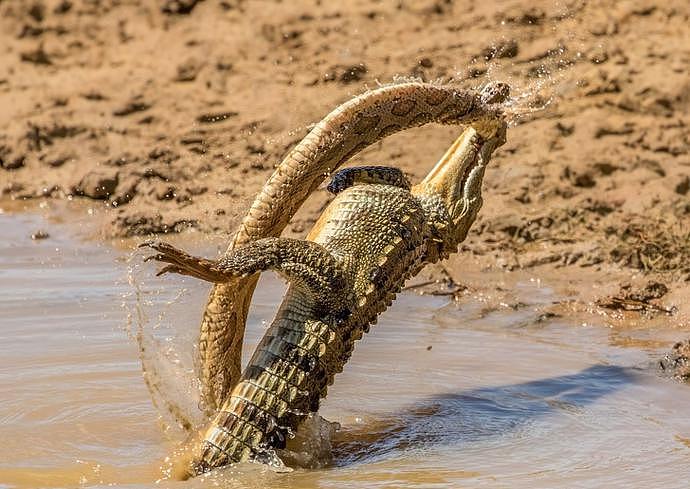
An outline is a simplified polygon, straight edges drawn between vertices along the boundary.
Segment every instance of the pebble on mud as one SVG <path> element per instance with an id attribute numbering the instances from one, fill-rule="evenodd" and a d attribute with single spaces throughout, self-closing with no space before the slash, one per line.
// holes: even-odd
<path id="1" fill-rule="evenodd" d="M 498 16 L 498 20 L 508 23 L 512 23 L 525 26 L 530 25 L 540 25 L 546 18 L 546 13 L 541 9 L 537 7 L 530 7 L 526 8 L 521 6 L 516 6 L 499 15 Z"/>
<path id="2" fill-rule="evenodd" d="M 131 101 L 118 109 L 116 109 L 112 112 L 114 116 L 120 117 L 130 115 L 130 114 L 147 110 L 151 108 L 151 104 L 145 102 L 137 101 Z"/>
<path id="3" fill-rule="evenodd" d="M 596 128 L 595 132 L 594 137 L 598 139 L 607 136 L 613 136 L 633 134 L 634 130 L 634 124 L 628 123 L 621 125 L 616 125 L 608 123 L 605 123 Z"/>
<path id="4" fill-rule="evenodd" d="M 75 154 L 68 152 L 63 153 L 59 153 L 54 155 L 46 155 L 40 159 L 49 166 L 55 168 L 60 167 L 68 161 L 75 159 Z"/>
<path id="5" fill-rule="evenodd" d="M 42 240 L 46 239 L 50 237 L 50 234 L 47 232 L 42 230 L 38 230 L 31 234 L 31 239 L 34 240 Z"/>
<path id="6" fill-rule="evenodd" d="M 324 82 L 337 81 L 346 84 L 362 80 L 368 71 L 367 66 L 363 63 L 359 63 L 348 66 L 336 65 L 330 68 L 328 72 L 324 74 L 323 79 Z"/>
<path id="7" fill-rule="evenodd" d="M 44 20 L 45 16 L 45 6 L 40 2 L 35 2 L 30 5 L 28 12 L 29 16 L 35 21 L 40 23 Z"/>
<path id="8" fill-rule="evenodd" d="M 483 49 L 481 55 L 487 61 L 497 58 L 513 58 L 517 56 L 519 51 L 518 42 L 513 39 L 509 39 L 492 44 Z"/>
<path id="9" fill-rule="evenodd" d="M 339 80 L 344 83 L 348 83 L 361 80 L 368 71 L 366 66 L 362 63 L 354 65 L 345 68 L 344 72 L 340 75 Z"/>
<path id="10" fill-rule="evenodd" d="M 93 199 L 102 200 L 106 199 L 114 193 L 117 187 L 119 178 L 117 172 L 102 170 L 96 170 L 86 174 L 77 185 L 73 187 L 73 192 L 77 195 L 85 196 Z"/>
<path id="11" fill-rule="evenodd" d="M 194 58 L 190 58 L 177 66 L 177 71 L 174 80 L 180 82 L 190 82 L 195 80 L 203 67 L 203 63 L 198 60 Z"/>
<path id="12" fill-rule="evenodd" d="M 224 112 L 207 113 L 197 116 L 196 121 L 202 123 L 207 124 L 221 122 L 229 118 L 237 116 L 239 112 L 233 111 L 222 111 Z"/>
<path id="13" fill-rule="evenodd" d="M 690 176 L 686 175 L 684 179 L 676 185 L 675 190 L 676 193 L 682 195 L 686 195 L 690 189 Z"/>
<path id="14" fill-rule="evenodd" d="M 178 14 L 182 15 L 191 13 L 194 8 L 201 0 L 166 0 L 163 4 L 161 8 L 162 12 L 169 15 Z"/>
<path id="15" fill-rule="evenodd" d="M 44 49 L 41 43 L 36 49 L 20 53 L 20 58 L 22 61 L 31 63 L 39 65 L 51 65 L 53 64 L 51 59 Z"/>
<path id="16" fill-rule="evenodd" d="M 12 155 L 12 151 L 10 147 L 6 145 L 0 145 L 0 168 L 7 170 L 15 170 L 20 168 L 24 166 L 25 162 L 25 156 L 23 155 L 15 156 L 17 155 Z"/>
<path id="17" fill-rule="evenodd" d="M 677 342 L 669 353 L 664 356 L 659 362 L 659 366 L 662 371 L 673 376 L 677 379 L 686 382 L 690 381 L 690 340 L 686 340 L 681 342 Z"/>
<path id="18" fill-rule="evenodd" d="M 127 204 L 137 195 L 139 182 L 141 181 L 141 178 L 137 176 L 124 177 L 124 180 L 118 182 L 117 190 L 114 191 L 111 197 L 111 205 L 114 207 L 118 207 Z"/>
<path id="19" fill-rule="evenodd" d="M 59 15 L 64 14 L 70 11 L 73 6 L 72 2 L 68 0 L 63 0 L 60 2 L 54 7 L 53 12 L 54 13 Z"/>
<path id="20" fill-rule="evenodd" d="M 575 125 L 573 124 L 567 124 L 561 121 L 560 121 L 555 124 L 555 127 L 558 131 L 560 136 L 565 137 L 569 136 L 573 134 L 575 130 Z"/>

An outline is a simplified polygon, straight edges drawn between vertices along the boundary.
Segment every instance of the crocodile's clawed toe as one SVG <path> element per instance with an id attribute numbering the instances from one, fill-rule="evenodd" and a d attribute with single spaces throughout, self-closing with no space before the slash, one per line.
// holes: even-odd
<path id="1" fill-rule="evenodd" d="M 158 240 L 149 240 L 142 243 L 137 247 L 142 248 L 150 248 L 161 253 L 185 253 L 173 246 L 165 242 Z"/>
<path id="2" fill-rule="evenodd" d="M 156 240 L 150 240 L 139 245 L 140 248 L 149 248 L 158 252 L 144 258 L 143 262 L 155 261 L 169 264 L 158 271 L 156 275 L 159 276 L 168 273 L 173 273 L 196 276 L 199 272 L 195 268 L 201 268 L 198 260 L 185 252 L 167 243 Z"/>
<path id="3" fill-rule="evenodd" d="M 161 261 L 164 255 L 160 254 L 155 254 L 151 255 L 144 257 L 143 261 L 146 262 L 148 262 L 152 260 Z"/>
<path id="4" fill-rule="evenodd" d="M 185 275 L 189 274 L 177 260 L 175 256 L 163 253 L 158 253 L 145 257 L 143 261 L 145 262 L 152 261 L 156 261 L 166 263 L 170 263 L 159 270 L 156 274 L 156 276 L 160 276 L 169 273 L 175 273 Z"/>
<path id="5" fill-rule="evenodd" d="M 168 265 L 160 269 L 156 274 L 156 276 L 160 276 L 169 273 L 185 274 L 184 270 L 177 266 L 173 265 Z"/>
<path id="6" fill-rule="evenodd" d="M 148 240 L 143 242 L 138 245 L 138 248 L 146 248 L 146 247 L 155 249 L 156 244 L 160 241 L 154 240 Z"/>
<path id="7" fill-rule="evenodd" d="M 167 253 L 157 253 L 145 257 L 143 260 L 144 262 L 155 261 L 173 264 L 180 264 L 180 258 L 178 255 Z"/>
<path id="8" fill-rule="evenodd" d="M 190 255 L 183 251 L 167 243 L 160 241 L 147 241 L 139 245 L 139 248 L 151 248 L 159 253 L 154 254 L 145 258 L 144 261 L 148 261 L 152 260 L 161 261 L 169 263 L 175 263 L 182 264 L 190 259 Z"/>

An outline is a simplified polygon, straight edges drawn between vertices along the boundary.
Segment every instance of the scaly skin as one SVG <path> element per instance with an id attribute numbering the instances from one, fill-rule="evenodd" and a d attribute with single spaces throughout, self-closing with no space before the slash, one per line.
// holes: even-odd
<path id="1" fill-rule="evenodd" d="M 312 129 L 309 133 L 282 161 L 255 200 L 226 252 L 261 238 L 280 236 L 284 228 L 309 195 L 330 174 L 351 157 L 368 146 L 395 132 L 433 122 L 444 124 L 472 124 L 482 135 L 494 133 L 502 111 L 497 103 L 505 94 L 499 89 L 486 90 L 482 93 L 434 84 L 410 82 L 391 85 L 367 92 L 339 106 Z M 202 388 L 202 398 L 206 413 L 211 416 L 222 403 L 240 378 L 241 351 L 248 308 L 257 280 L 255 275 L 244 278 L 237 278 L 215 285 L 209 296 L 200 327 L 197 368 Z"/>
<path id="2" fill-rule="evenodd" d="M 201 434 L 198 445 L 192 448 L 192 460 L 185 469 L 192 476 L 226 464 L 250 459 L 270 459 L 273 449 L 284 447 L 286 438 L 309 412 L 316 411 L 336 373 L 340 372 L 352 353 L 355 341 L 361 338 L 380 313 L 390 305 L 406 279 L 416 274 L 424 266 L 448 256 L 465 237 L 481 206 L 481 184 L 485 167 L 493 151 L 504 142 L 506 124 L 497 114 L 493 124 L 481 124 L 482 134 L 472 127 L 467 128 L 425 179 L 410 190 L 406 181 L 392 171 L 380 171 L 372 167 L 345 170 L 334 178 L 334 187 L 339 193 L 317 222 L 305 241 L 282 238 L 258 239 L 238 248 L 215 261 L 191 256 L 162 242 L 144 243 L 159 253 L 150 257 L 169 264 L 161 272 L 181 273 L 217 283 L 226 283 L 253 277 L 260 271 L 272 269 L 286 277 L 291 284 L 277 315 L 228 398 Z"/>

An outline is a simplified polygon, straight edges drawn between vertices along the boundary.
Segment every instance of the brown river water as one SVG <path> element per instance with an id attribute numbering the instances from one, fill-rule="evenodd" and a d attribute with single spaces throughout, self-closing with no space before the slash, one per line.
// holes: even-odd
<path id="1" fill-rule="evenodd" d="M 516 280 L 512 286 L 521 307 L 489 307 L 477 296 L 456 304 L 446 298 L 404 293 L 358 346 L 352 359 L 333 385 L 319 414 L 342 425 L 331 441 L 333 462 L 324 468 L 281 473 L 253 464 L 230 467 L 191 481 L 180 482 L 166 479 L 164 460 L 181 438 L 180 431 L 167 425 L 168 417 L 160 415 L 144 382 L 139 342 L 146 347 L 142 360 L 158 372 L 148 379 L 158 390 L 157 405 L 174 404 L 190 418 L 199 417 L 192 370 L 193 344 L 208 285 L 182 277 L 153 278 L 153 269 L 128 250 L 74 238 L 73 229 L 32 214 L 0 214 L 0 488 L 74 487 L 381 488 L 418 488 L 687 487 L 690 462 L 690 389 L 657 376 L 651 365 L 674 335 L 671 330 L 638 331 L 636 341 L 623 341 L 602 324 L 576 323 L 568 318 L 540 316 L 540 307 L 557 299 L 553 290 L 538 280 Z M 259 284 L 248 323 L 246 355 L 251 352 L 281 298 L 284 286 L 269 274 Z M 32 241 L 30 234 L 40 228 L 50 232 L 49 239 Z M 193 251 L 214 254 L 215 250 L 204 244 Z"/>

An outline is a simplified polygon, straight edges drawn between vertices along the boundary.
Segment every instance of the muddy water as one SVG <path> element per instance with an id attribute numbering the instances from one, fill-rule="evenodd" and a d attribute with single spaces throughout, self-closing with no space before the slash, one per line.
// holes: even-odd
<path id="1" fill-rule="evenodd" d="M 559 298 L 540 282 L 525 280 L 512 285 L 516 293 L 513 307 L 473 298 L 457 306 L 442 298 L 403 294 L 359 346 L 344 373 L 338 377 L 320 413 L 343 426 L 333 441 L 333 467 L 279 474 L 250 464 L 226 469 L 188 483 L 162 480 L 161 463 L 180 435 L 176 429 L 166 429 L 143 381 L 137 339 L 139 319 L 145 324 L 146 360 L 164 367 L 155 383 L 165 399 L 178 402 L 181 410 L 194 417 L 195 399 L 191 372 L 192 340 L 208 286 L 183 278 L 153 279 L 148 268 L 129 273 L 128 252 L 71 238 L 69 230 L 32 214 L 0 215 L 0 471 L 0 488 L 9 487 L 285 487 L 369 487 L 434 488 L 457 487 L 686 487 L 690 455 L 690 389 L 656 377 L 647 367 L 673 332 L 616 332 L 597 324 L 574 324 L 566 318 L 540 316 L 542 307 Z M 270 276 L 260 283 L 248 326 L 248 352 L 252 350 L 282 293 L 282 284 Z M 32 241 L 29 235 L 40 227 L 52 234 L 47 240 Z"/>

